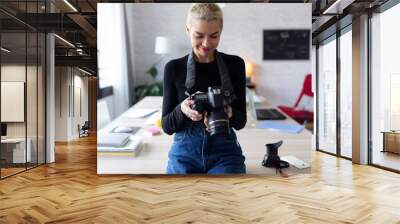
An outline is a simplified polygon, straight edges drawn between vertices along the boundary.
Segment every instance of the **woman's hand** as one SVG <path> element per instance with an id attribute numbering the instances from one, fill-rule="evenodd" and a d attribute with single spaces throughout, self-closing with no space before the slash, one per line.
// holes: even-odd
<path id="1" fill-rule="evenodd" d="M 191 110 L 191 105 L 193 105 L 194 101 L 189 99 L 190 98 L 187 98 L 180 104 L 181 110 L 187 117 L 193 121 L 200 121 L 203 117 L 203 115 L 197 111 L 192 109 Z"/>

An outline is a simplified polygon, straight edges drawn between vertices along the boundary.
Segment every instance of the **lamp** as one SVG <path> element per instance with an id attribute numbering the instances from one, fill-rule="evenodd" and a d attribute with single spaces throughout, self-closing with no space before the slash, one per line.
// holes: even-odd
<path id="1" fill-rule="evenodd" d="M 68 5 L 74 12 L 78 12 L 78 11 L 68 0 L 64 0 L 64 3 Z"/>
<path id="2" fill-rule="evenodd" d="M 251 77 L 253 74 L 253 64 L 247 61 L 245 63 L 245 67 L 246 77 L 251 78 Z"/>
<path id="3" fill-rule="evenodd" d="M 346 8 L 354 2 L 356 0 L 336 0 L 326 9 L 322 12 L 323 15 L 334 14 L 342 14 L 344 9 Z"/>
<path id="4" fill-rule="evenodd" d="M 166 37 L 158 36 L 155 41 L 155 53 L 158 54 L 165 54 L 169 52 L 169 41 Z"/>
<path id="5" fill-rule="evenodd" d="M 254 86 L 251 81 L 251 77 L 253 76 L 254 66 L 254 64 L 248 61 L 245 61 L 245 65 L 246 85 L 249 87 L 254 87 Z"/>
<path id="6" fill-rule="evenodd" d="M 79 70 L 85 74 L 89 75 L 90 76 L 93 74 L 88 71 L 79 67 L 77 67 L 78 69 Z"/>
<path id="7" fill-rule="evenodd" d="M 3 51 L 7 53 L 10 53 L 11 51 L 12 50 L 5 48 L 7 47 L 2 47 L 0 48 L 2 52 Z"/>
<path id="8" fill-rule="evenodd" d="M 168 38 L 161 36 L 157 36 L 155 40 L 155 47 L 154 51 L 157 55 L 158 54 L 162 55 L 160 59 L 150 67 L 148 71 L 146 73 L 150 74 L 153 78 L 154 80 L 158 74 L 158 71 L 156 67 L 162 60 L 163 59 L 163 55 L 167 54 L 170 50 L 170 46 Z"/>
<path id="9" fill-rule="evenodd" d="M 56 37 L 64 43 L 73 48 L 75 48 L 75 45 L 70 42 L 62 37 L 56 34 L 53 35 Z"/>

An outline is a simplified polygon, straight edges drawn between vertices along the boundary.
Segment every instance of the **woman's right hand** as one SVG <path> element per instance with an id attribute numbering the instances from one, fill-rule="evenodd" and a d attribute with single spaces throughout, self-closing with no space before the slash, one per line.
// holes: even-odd
<path id="1" fill-rule="evenodd" d="M 200 121 L 203 117 L 203 115 L 197 111 L 192 109 L 191 110 L 191 105 L 195 104 L 194 103 L 194 101 L 189 99 L 189 97 L 188 97 L 180 104 L 181 110 L 187 117 L 193 121 Z"/>

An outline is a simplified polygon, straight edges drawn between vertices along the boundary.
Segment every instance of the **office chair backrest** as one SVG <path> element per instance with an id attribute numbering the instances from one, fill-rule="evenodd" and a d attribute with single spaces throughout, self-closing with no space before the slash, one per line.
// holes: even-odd
<path id="1" fill-rule="evenodd" d="M 90 128 L 89 121 L 85 121 L 85 122 L 82 127 L 83 130 L 88 130 Z"/>
<path id="2" fill-rule="evenodd" d="M 303 84 L 303 86 L 300 94 L 294 106 L 295 107 L 297 107 L 300 101 L 304 94 L 310 97 L 313 97 L 312 86 L 312 76 L 311 74 L 307 74 L 305 77 Z"/>
<path id="3" fill-rule="evenodd" d="M 305 79 L 303 85 L 303 90 L 302 90 L 305 96 L 306 95 L 312 97 L 313 97 L 312 86 L 312 76 L 311 74 L 307 74 L 305 77 Z"/>

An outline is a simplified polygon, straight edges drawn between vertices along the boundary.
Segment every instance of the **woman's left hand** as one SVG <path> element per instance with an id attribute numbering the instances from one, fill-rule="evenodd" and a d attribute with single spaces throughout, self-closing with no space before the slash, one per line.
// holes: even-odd
<path id="1" fill-rule="evenodd" d="M 225 107 L 225 112 L 227 115 L 229 120 L 232 116 L 232 109 L 229 105 Z M 209 131 L 208 126 L 208 112 L 204 112 L 204 123 L 206 127 L 206 130 Z"/>

